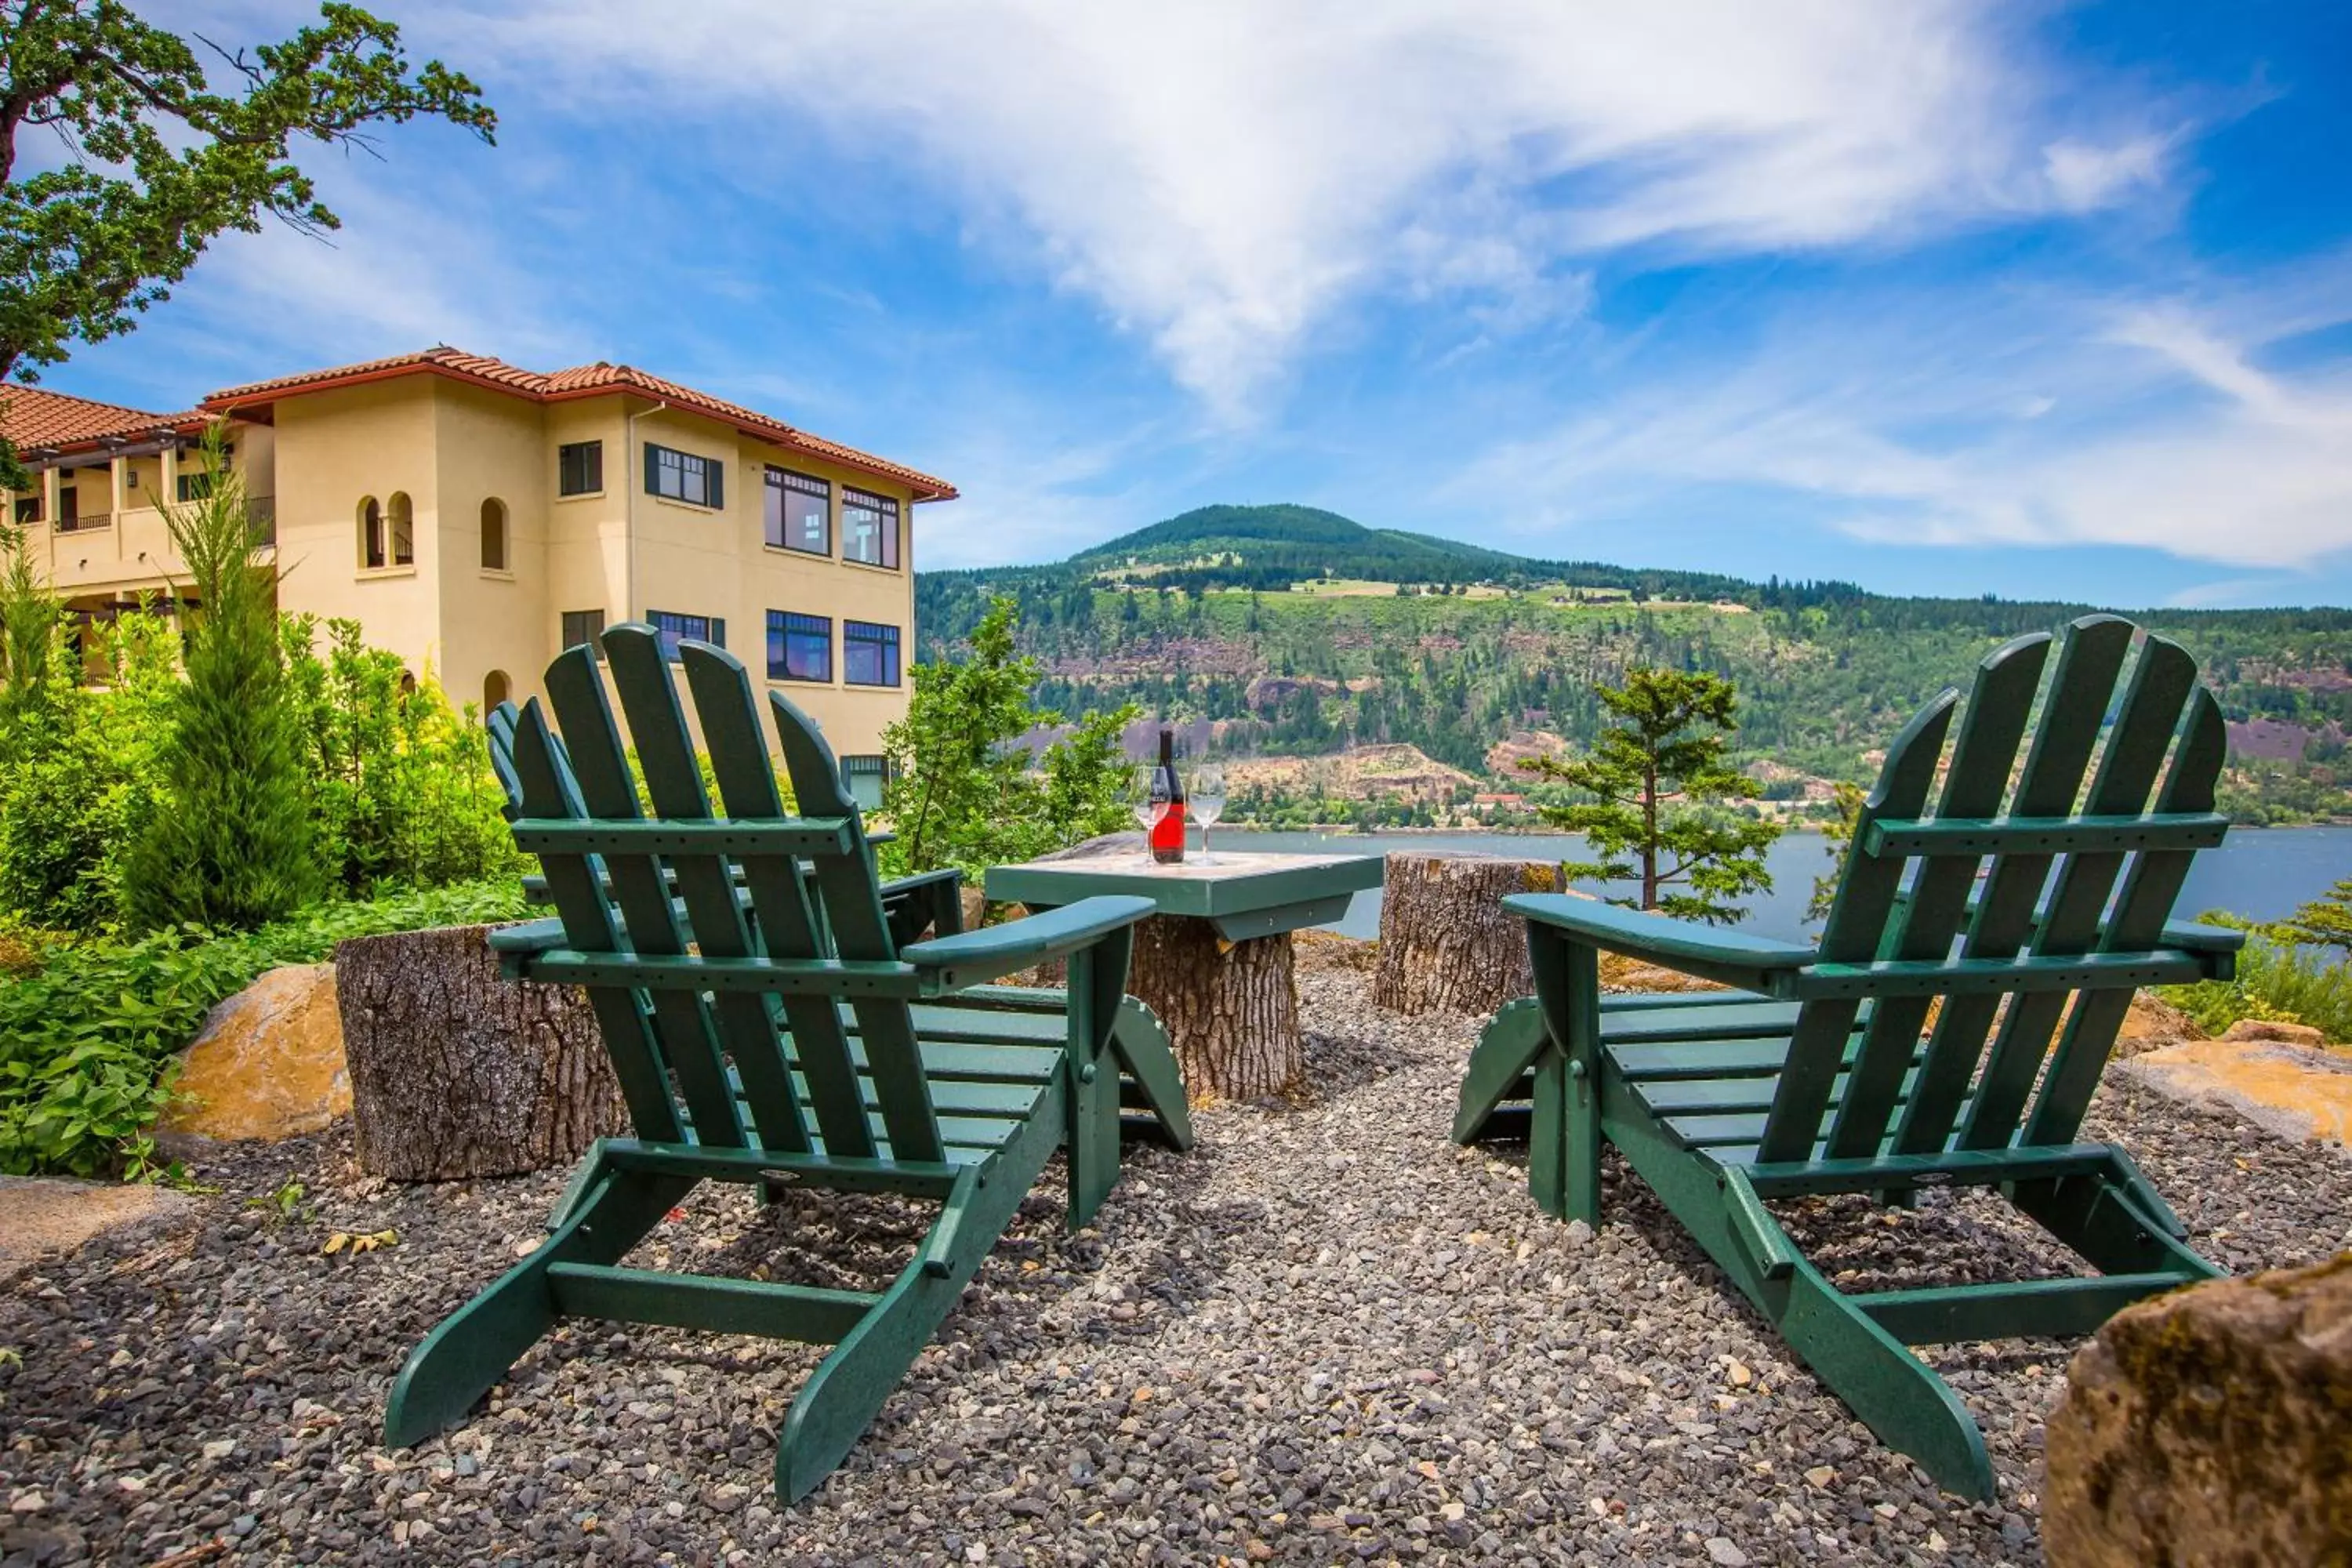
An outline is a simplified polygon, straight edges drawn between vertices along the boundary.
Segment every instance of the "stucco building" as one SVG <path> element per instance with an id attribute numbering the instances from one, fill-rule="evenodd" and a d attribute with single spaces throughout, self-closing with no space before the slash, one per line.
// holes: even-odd
<path id="1" fill-rule="evenodd" d="M 648 620 L 667 633 L 722 642 L 820 721 L 862 794 L 877 787 L 881 729 L 904 712 L 913 629 L 911 506 L 956 495 L 944 481 L 625 365 L 597 363 L 545 374 L 446 347 L 218 390 L 187 411 L 159 415 L 21 386 L 0 387 L 0 421 L 40 489 L 8 499 L 47 581 L 83 618 L 105 618 L 185 589 L 159 501 L 189 500 L 205 481 L 197 446 L 206 426 L 220 421 L 256 511 L 273 528 L 281 609 L 358 620 L 367 641 L 436 676 L 457 702 L 527 698 L 554 653 L 625 617 Z"/>

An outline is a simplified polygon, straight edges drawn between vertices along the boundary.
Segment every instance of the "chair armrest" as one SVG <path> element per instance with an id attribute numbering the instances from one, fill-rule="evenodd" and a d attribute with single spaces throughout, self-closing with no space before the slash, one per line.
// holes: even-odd
<path id="1" fill-rule="evenodd" d="M 2164 946 L 2194 952 L 2236 953 L 2244 948 L 2247 933 L 2240 930 L 2190 921 L 2168 923 L 2160 939 Z"/>
<path id="2" fill-rule="evenodd" d="M 1150 899 L 1129 896 L 1097 896 L 1055 910 L 982 930 L 911 944 L 901 951 L 900 961 L 916 968 L 927 987 L 950 991 L 996 979 L 1074 952 L 1153 913 L 1156 906 Z"/>
<path id="3" fill-rule="evenodd" d="M 497 928 L 488 932 L 487 939 L 491 951 L 503 960 L 522 960 L 566 946 L 562 920 L 551 918 Z"/>
<path id="4" fill-rule="evenodd" d="M 1795 971 L 1817 960 L 1815 948 L 1564 894 L 1517 894 L 1504 899 L 1503 909 L 1536 925 L 1556 930 L 1579 942 L 1742 989 L 1773 992 L 1769 977 Z"/>
<path id="5" fill-rule="evenodd" d="M 948 868 L 917 874 L 883 883 L 879 890 L 894 942 L 904 948 L 929 929 L 939 939 L 962 932 L 961 872 L 956 868 Z"/>

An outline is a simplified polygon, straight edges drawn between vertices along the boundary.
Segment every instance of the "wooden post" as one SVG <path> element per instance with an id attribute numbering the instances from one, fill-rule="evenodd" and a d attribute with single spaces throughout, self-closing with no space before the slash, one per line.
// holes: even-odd
<path id="1" fill-rule="evenodd" d="M 335 952 L 339 1004 L 352 1088 L 358 1161 L 368 1173 L 401 1180 L 445 1180 L 519 1173 L 572 1163 L 599 1136 L 626 1132 L 628 1119 L 593 1014 L 578 988 L 504 980 L 487 944 L 488 925 L 389 934 L 343 942 Z"/>
<path id="2" fill-rule="evenodd" d="M 1378 1005 L 1411 1016 L 1438 1010 L 1483 1016 L 1534 990 L 1524 921 L 1505 913 L 1500 901 L 1512 893 L 1565 891 L 1558 863 L 1478 856 L 1398 852 L 1387 857 L 1372 1000 Z"/>
<path id="3" fill-rule="evenodd" d="M 1292 937 L 1287 932 L 1227 944 L 1206 920 L 1154 916 L 1139 923 L 1126 990 L 1152 1009 L 1169 1033 L 1191 1100 L 1254 1100 L 1283 1094 L 1297 1087 L 1304 1076 L 1303 1041 L 1297 1020 Z"/>

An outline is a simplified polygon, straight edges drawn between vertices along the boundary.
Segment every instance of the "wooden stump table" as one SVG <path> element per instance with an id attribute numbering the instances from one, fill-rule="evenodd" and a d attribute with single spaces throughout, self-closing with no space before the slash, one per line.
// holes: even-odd
<path id="1" fill-rule="evenodd" d="M 1291 932 L 1339 921 L 1355 892 L 1380 885 L 1382 861 L 1380 856 L 1312 856 L 1219 851 L 1206 865 L 1195 854 L 1175 866 L 1156 865 L 1139 847 L 1134 835 L 1118 835 L 1024 865 L 991 868 L 984 880 L 988 900 L 1051 910 L 1098 894 L 1136 895 L 1153 899 L 1159 912 L 1138 925 L 1127 990 L 1154 1011 L 1169 1032 L 1192 1100 L 1256 1100 L 1295 1088 L 1303 1074 L 1303 1040 L 1297 1025 Z"/>

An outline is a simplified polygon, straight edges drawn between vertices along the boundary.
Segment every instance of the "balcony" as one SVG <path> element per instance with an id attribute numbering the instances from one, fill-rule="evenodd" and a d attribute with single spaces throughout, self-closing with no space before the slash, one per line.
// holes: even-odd
<path id="1" fill-rule="evenodd" d="M 54 527 L 58 533 L 79 533 L 108 529 L 112 525 L 113 518 L 110 512 L 81 513 L 74 518 L 60 518 Z"/>

